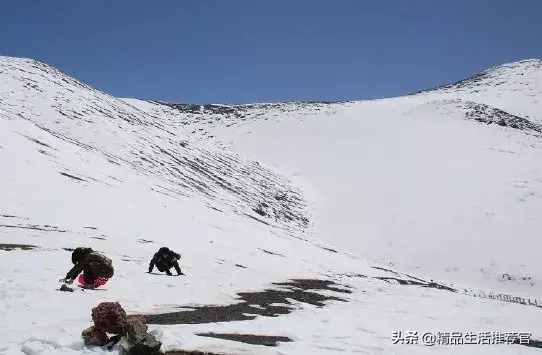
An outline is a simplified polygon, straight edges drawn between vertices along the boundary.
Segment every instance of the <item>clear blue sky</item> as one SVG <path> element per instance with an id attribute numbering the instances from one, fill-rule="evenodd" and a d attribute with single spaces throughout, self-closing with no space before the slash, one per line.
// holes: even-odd
<path id="1" fill-rule="evenodd" d="M 396 96 L 462 78 L 491 66 L 521 59 L 542 57 L 542 1 L 538 0 L 272 0 L 142 0 L 88 1 L 60 0 L 51 1 L 2 0 L 0 12 L 0 55 L 30 57 L 47 63 L 97 88 L 117 96 L 194 103 L 241 103 L 292 100 L 349 100 Z"/>

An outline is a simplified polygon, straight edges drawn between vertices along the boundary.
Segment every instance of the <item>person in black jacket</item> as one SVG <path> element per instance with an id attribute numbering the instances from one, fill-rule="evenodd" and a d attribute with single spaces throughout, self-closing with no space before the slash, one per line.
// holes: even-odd
<path id="1" fill-rule="evenodd" d="M 169 270 L 174 267 L 178 275 L 182 275 L 183 274 L 180 268 L 178 261 L 181 257 L 179 254 L 173 251 L 166 247 L 161 247 L 154 255 L 150 262 L 148 272 L 151 273 L 155 265 L 160 272 L 165 272 L 167 275 L 172 276 L 172 274 Z"/>
<path id="2" fill-rule="evenodd" d="M 71 284 L 80 273 L 83 272 L 85 287 L 91 288 L 96 287 L 96 282 L 100 279 L 105 279 L 105 282 L 114 275 L 114 269 L 112 265 L 112 261 L 101 253 L 96 252 L 90 248 L 78 247 L 72 253 L 72 262 L 74 265 L 71 270 L 67 273 L 65 278 L 61 281 Z"/>

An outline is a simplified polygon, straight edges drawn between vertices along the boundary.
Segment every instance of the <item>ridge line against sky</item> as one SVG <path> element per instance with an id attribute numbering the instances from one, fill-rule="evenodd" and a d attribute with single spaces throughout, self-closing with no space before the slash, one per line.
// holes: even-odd
<path id="1" fill-rule="evenodd" d="M 215 103 L 238 104 L 260 102 L 325 100 L 330 101 L 370 99 L 399 96 L 462 79 L 491 67 L 518 60 L 542 57 L 542 43 L 532 40 L 542 29 L 538 14 L 542 13 L 542 2 L 534 0 L 500 1 L 482 0 L 458 0 L 453 2 L 381 0 L 377 1 L 331 0 L 264 1 L 164 0 L 157 2 L 134 0 L 83 2 L 60 0 L 53 2 L 32 2 L 28 0 L 4 0 L 0 17 L 0 55 L 31 58 L 48 64 L 96 88 L 116 96 L 184 103 Z"/>

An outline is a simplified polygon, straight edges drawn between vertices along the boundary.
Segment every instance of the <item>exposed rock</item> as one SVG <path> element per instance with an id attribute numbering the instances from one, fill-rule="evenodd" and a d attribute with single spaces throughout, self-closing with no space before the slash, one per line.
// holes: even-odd
<path id="1" fill-rule="evenodd" d="M 19 244 L 0 244 L 0 250 L 8 251 L 17 250 L 15 249 L 26 250 L 31 250 L 36 248 L 38 247 L 33 245 Z M 7 227 L 4 225 L 2 225 L 2 227 Z"/>
<path id="2" fill-rule="evenodd" d="M 115 334 L 122 334 L 127 325 L 127 316 L 124 310 L 118 302 L 102 302 L 96 307 L 92 309 L 92 317 L 94 324 L 96 328 L 108 333 Z"/>
<path id="3" fill-rule="evenodd" d="M 130 344 L 127 338 L 124 338 L 120 344 L 120 348 L 119 355 L 155 355 L 162 354 L 160 350 L 162 343 L 157 340 L 152 334 L 147 333 L 144 340 L 135 344 Z"/>
<path id="4" fill-rule="evenodd" d="M 82 331 L 82 336 L 86 345 L 91 345 L 102 346 L 108 343 L 109 339 L 107 335 L 104 331 L 98 329 L 94 326 L 90 326 L 92 327 L 86 329 Z"/>
<path id="5" fill-rule="evenodd" d="M 118 342 L 119 348 L 120 355 L 154 355 L 161 354 L 160 349 L 162 343 L 156 339 L 154 335 L 148 333 L 148 329 L 145 316 L 141 315 L 127 315 L 124 310 L 118 302 L 102 302 L 96 307 L 92 309 L 92 318 L 94 322 L 94 326 L 84 330 L 82 334 L 86 345 L 96 345 L 103 346 L 109 343 L 108 348 L 110 351 Z M 109 339 L 106 333 L 117 334 Z"/>
<path id="6" fill-rule="evenodd" d="M 147 332 L 148 328 L 147 324 L 146 324 L 144 316 L 136 315 L 131 315 L 127 317 L 127 325 L 125 331 L 125 335 L 128 341 L 132 345 L 134 345 L 145 340 L 147 336 Z"/>
<path id="7" fill-rule="evenodd" d="M 290 342 L 294 341 L 291 338 L 283 336 L 262 335 L 248 334 L 218 333 L 214 333 L 196 333 L 196 335 L 201 336 L 227 340 L 240 342 L 254 345 L 273 346 L 273 347 L 277 346 L 279 342 Z"/>
<path id="8" fill-rule="evenodd" d="M 145 323 L 146 325 L 146 319 L 145 315 L 127 315 L 126 318 L 128 324 L 141 323 Z"/>
<path id="9" fill-rule="evenodd" d="M 62 284 L 59 289 L 61 291 L 69 292 L 73 292 L 74 291 L 73 288 L 71 288 L 65 284 Z"/>
<path id="10" fill-rule="evenodd" d="M 149 355 L 160 354 L 160 348 L 162 344 L 153 335 L 148 333 L 148 327 L 144 316 L 140 315 L 131 315 L 127 317 L 127 325 L 125 331 L 125 336 L 121 345 L 120 355 Z"/>
<path id="11" fill-rule="evenodd" d="M 335 286 L 341 286 L 330 280 L 306 279 L 294 279 L 289 282 L 273 283 L 279 289 L 267 289 L 263 291 L 238 293 L 240 302 L 224 306 L 206 305 L 195 307 L 185 307 L 194 309 L 158 314 L 150 314 L 145 317 L 148 324 L 160 324 L 164 325 L 181 324 L 197 324 L 251 320 L 258 316 L 273 317 L 294 312 L 294 301 L 321 307 L 326 305 L 325 301 L 335 301 L 348 302 L 346 299 L 314 292 L 310 292 L 307 290 L 320 290 L 331 291 L 346 294 L 353 292 Z"/>

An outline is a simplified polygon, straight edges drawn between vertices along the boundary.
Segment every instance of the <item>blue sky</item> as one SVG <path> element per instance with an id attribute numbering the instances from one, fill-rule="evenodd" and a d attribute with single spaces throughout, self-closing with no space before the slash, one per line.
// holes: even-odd
<path id="1" fill-rule="evenodd" d="M 28 57 L 45 62 L 97 88 L 117 96 L 192 103 L 240 103 L 293 100 L 341 100 L 366 99 L 395 96 L 459 79 L 489 67 L 520 59 L 542 57 L 542 42 L 538 39 L 542 31 L 542 0 L 327 0 L 180 0 L 142 1 L 138 0 L 90 1 L 57 0 L 51 1 L 3 0 L 0 12 L 0 55 Z"/>

